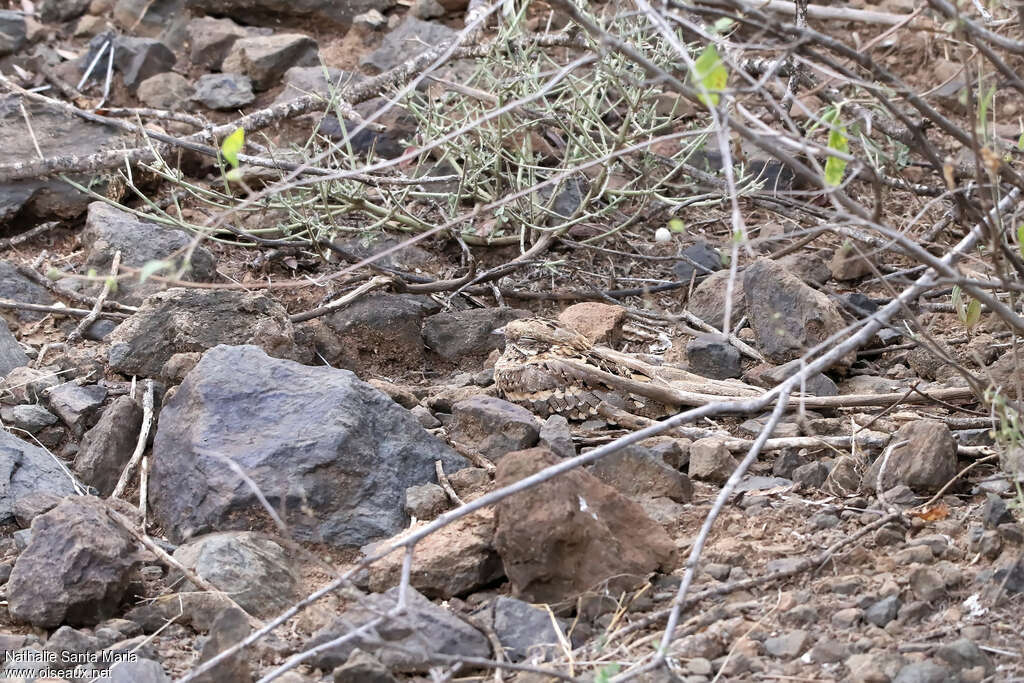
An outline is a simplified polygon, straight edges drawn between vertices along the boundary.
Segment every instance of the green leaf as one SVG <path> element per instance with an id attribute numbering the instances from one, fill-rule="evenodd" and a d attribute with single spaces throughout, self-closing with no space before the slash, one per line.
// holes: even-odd
<path id="1" fill-rule="evenodd" d="M 242 169 L 238 168 L 234 168 L 227 172 L 226 177 L 228 181 L 234 182 L 238 182 L 242 180 L 243 174 Z"/>
<path id="2" fill-rule="evenodd" d="M 1024 257 L 1024 222 L 1017 227 L 1018 249 L 1023 259 Z"/>
<path id="3" fill-rule="evenodd" d="M 981 309 L 981 305 L 978 300 L 971 298 L 971 299 L 967 306 L 964 322 L 965 325 L 969 331 L 973 329 L 976 326 L 980 319 Z"/>
<path id="4" fill-rule="evenodd" d="M 849 152 L 849 147 L 846 128 L 838 122 L 838 109 L 833 109 L 826 116 L 831 127 L 828 140 L 828 148 L 833 151 L 844 154 Z M 831 155 L 826 159 L 825 170 L 825 180 L 827 184 L 834 187 L 840 185 L 847 165 L 846 160 Z"/>
<path id="5" fill-rule="evenodd" d="M 48 279 L 56 281 L 64 278 L 65 274 L 55 267 L 51 267 L 47 270 L 46 276 Z"/>
<path id="6" fill-rule="evenodd" d="M 619 664 L 611 664 L 606 666 L 605 666 L 598 670 L 594 677 L 594 683 L 606 683 L 619 672 Z"/>
<path id="7" fill-rule="evenodd" d="M 962 291 L 959 285 L 954 285 L 951 294 L 951 303 L 961 322 L 966 322 L 966 308 L 963 299 Z"/>
<path id="8" fill-rule="evenodd" d="M 118 285 L 116 277 L 112 276 L 108 276 L 105 281 L 105 285 L 109 287 L 108 288 L 109 293 L 116 293 Z"/>
<path id="9" fill-rule="evenodd" d="M 153 260 L 145 263 L 139 270 L 139 283 L 144 282 L 153 275 L 161 271 L 172 267 L 172 264 L 166 261 L 158 260 Z"/>
<path id="10" fill-rule="evenodd" d="M 671 232 L 676 233 L 683 233 L 686 231 L 686 227 L 684 221 L 678 218 L 673 218 L 668 221 L 668 227 Z"/>
<path id="11" fill-rule="evenodd" d="M 1019 137 L 1017 145 L 1018 150 L 1023 151 L 1024 151 L 1024 133 L 1023 131 Z"/>
<path id="12" fill-rule="evenodd" d="M 726 87 L 728 78 L 728 70 L 721 61 L 714 45 L 709 43 L 695 61 L 693 76 L 694 80 L 705 92 L 701 92 L 698 96 L 699 101 L 708 106 L 716 106 L 719 101 L 719 93 Z"/>
<path id="13" fill-rule="evenodd" d="M 734 20 L 728 17 L 722 17 L 715 21 L 712 27 L 712 32 L 716 34 L 721 34 L 727 31 L 735 24 Z"/>
<path id="14" fill-rule="evenodd" d="M 244 129 L 239 127 L 224 139 L 221 146 L 221 152 L 224 157 L 232 167 L 237 168 L 239 164 L 238 159 L 238 155 L 244 144 L 245 136 Z"/>

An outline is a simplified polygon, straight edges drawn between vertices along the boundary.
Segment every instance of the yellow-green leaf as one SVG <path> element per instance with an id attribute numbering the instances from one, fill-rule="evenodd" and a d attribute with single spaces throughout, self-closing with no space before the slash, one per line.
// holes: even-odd
<path id="1" fill-rule="evenodd" d="M 716 34 L 721 34 L 729 30 L 734 25 L 735 21 L 728 17 L 722 17 L 715 21 L 712 27 L 712 31 Z"/>
<path id="2" fill-rule="evenodd" d="M 668 221 L 668 227 L 671 232 L 676 233 L 684 233 L 686 230 L 685 222 L 678 218 L 673 218 Z"/>
<path id="3" fill-rule="evenodd" d="M 139 281 L 144 282 L 153 275 L 163 270 L 170 268 L 172 264 L 166 261 L 158 260 L 153 260 L 145 263 L 139 270 Z"/>
<path id="4" fill-rule="evenodd" d="M 974 329 L 980 319 L 981 309 L 981 303 L 976 299 L 972 298 L 967 306 L 964 323 L 968 330 Z"/>
<path id="5" fill-rule="evenodd" d="M 235 182 L 241 181 L 243 177 L 243 171 L 239 168 L 233 168 L 227 172 L 226 177 L 228 181 Z"/>
<path id="6" fill-rule="evenodd" d="M 728 70 L 721 61 L 714 45 L 709 43 L 694 62 L 694 80 L 706 92 L 702 92 L 698 95 L 698 99 L 707 106 L 716 106 L 719 101 L 719 93 L 726 87 L 728 78 Z"/>
<path id="7" fill-rule="evenodd" d="M 832 187 L 840 185 L 847 165 L 846 160 L 831 155 L 826 159 L 825 172 L 825 182 Z M 828 149 L 845 154 L 849 149 L 848 140 L 845 127 L 833 121 L 828 140 Z"/>
<path id="8" fill-rule="evenodd" d="M 65 277 L 65 273 L 56 268 L 51 266 L 48 270 L 46 274 L 47 278 L 54 281 L 59 280 Z"/>
<path id="9" fill-rule="evenodd" d="M 1024 257 L 1024 222 L 1017 227 L 1018 249 L 1023 259 Z"/>
<path id="10" fill-rule="evenodd" d="M 238 155 L 244 144 L 245 134 L 243 128 L 239 127 L 224 139 L 221 146 L 221 152 L 224 157 L 232 167 L 237 168 L 239 164 L 238 159 Z"/>

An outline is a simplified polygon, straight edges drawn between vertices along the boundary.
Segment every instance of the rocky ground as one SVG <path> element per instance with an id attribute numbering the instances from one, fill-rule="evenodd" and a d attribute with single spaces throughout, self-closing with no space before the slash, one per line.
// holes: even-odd
<path id="1" fill-rule="evenodd" d="M 215 164 L 220 125 L 233 130 L 239 113 L 275 121 L 249 137 L 252 155 L 304 161 L 383 106 L 381 97 L 352 98 L 355 108 L 324 104 L 334 87 L 378 87 L 409 59 L 456 36 L 468 8 L 457 0 L 335 2 L 40 0 L 0 9 L 1 139 L 0 377 L 0 592 L 0 677 L 22 680 L 166 681 L 184 675 L 255 633 L 261 636 L 188 681 L 611 680 L 653 656 L 680 585 L 687 590 L 665 666 L 635 674 L 638 681 L 1024 681 L 1024 449 L 1011 398 L 1020 387 L 1014 339 L 990 308 L 976 316 L 938 288 L 913 301 L 822 372 L 807 373 L 777 425 L 769 405 L 700 417 L 500 499 L 493 493 L 642 429 L 657 415 L 560 415 L 547 392 L 522 400 L 494 382 L 509 322 L 543 316 L 638 367 L 683 369 L 755 397 L 799 373 L 809 348 L 843 339 L 847 326 L 878 314 L 923 266 L 866 232 L 821 232 L 812 240 L 754 194 L 739 200 L 751 238 L 739 250 L 730 236 L 728 203 L 694 206 L 682 232 L 631 226 L 592 247 L 583 243 L 609 226 L 582 222 L 522 258 L 518 236 L 439 232 L 395 251 L 415 221 L 338 218 L 330 240 L 294 241 L 322 228 L 314 202 L 220 216 L 230 190 Z M 398 107 L 348 141 L 350 158 L 402 159 L 426 129 L 411 112 Z M 915 34 L 906 44 L 887 43 L 886 63 L 906 65 L 917 79 L 940 74 L 939 103 L 956 116 L 955 61 L 916 62 L 920 50 L 941 51 Z M 942 213 L 903 186 L 887 188 L 886 219 L 896 226 L 919 210 L 937 220 Z M 543 196 L 562 219 L 592 197 L 583 181 Z M 921 240 L 941 255 L 973 224 L 961 216 Z M 153 133 L 192 141 L 155 163 L 135 124 Z M 533 31 L 560 28 L 569 17 L 533 6 L 526 20 Z M 739 481 L 729 479 L 768 424 L 772 436 Z M 465 61 L 426 87 L 459 92 Z M 242 171 L 252 192 L 271 184 L 252 157 Z M 619 408 L 657 407 L 657 400 L 618 389 Z M 777 160 L 759 162 L 787 190 L 798 189 Z M 444 208 L 416 198 L 406 213 L 440 214 Z M 1020 114 L 1019 101 L 999 100 L 1001 121 Z M 385 251 L 372 270 L 342 268 Z M 132 173 L 105 162 L 127 149 Z M 1020 126 L 1003 123 L 994 134 L 1014 142 Z M 920 168 L 908 165 L 903 180 L 928 182 Z M 567 376 L 560 391 L 587 384 L 583 375 Z M 913 9 L 894 2 L 875 9 L 898 14 Z M 700 530 L 712 511 L 717 517 L 706 540 Z M 685 567 L 700 549 L 692 584 Z M 429 176 L 460 171 L 438 163 Z"/>

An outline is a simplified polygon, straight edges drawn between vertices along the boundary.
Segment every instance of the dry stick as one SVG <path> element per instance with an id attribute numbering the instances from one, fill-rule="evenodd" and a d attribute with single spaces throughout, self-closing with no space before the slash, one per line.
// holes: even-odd
<path id="1" fill-rule="evenodd" d="M 51 221 L 36 226 L 26 231 L 8 238 L 0 239 L 0 250 L 5 250 L 31 239 L 60 225 L 59 221 Z"/>
<path id="2" fill-rule="evenodd" d="M 460 506 L 464 504 L 464 503 L 456 493 L 444 471 L 441 459 L 434 462 L 436 474 L 439 484 L 444 490 L 453 503 Z"/>
<path id="3" fill-rule="evenodd" d="M 146 447 L 153 417 L 154 399 L 154 384 L 151 379 L 147 379 L 145 392 L 143 400 L 143 416 L 138 440 L 134 452 L 125 467 L 111 495 L 112 498 L 117 498 L 122 495 L 136 466 L 141 459 Z"/>
<path id="4" fill-rule="evenodd" d="M 66 315 L 72 317 L 85 317 L 92 314 L 91 310 L 71 308 L 60 306 L 51 306 L 18 302 L 5 299 L 0 299 L 0 309 L 17 310 L 24 310 L 42 312 L 59 315 Z M 103 312 L 101 317 L 116 319 L 120 320 L 129 317 L 127 314 L 108 312 Z"/>
<path id="5" fill-rule="evenodd" d="M 39 273 L 35 268 L 23 265 L 15 265 L 17 271 L 22 275 L 45 288 L 56 296 L 69 299 L 82 304 L 95 305 L 96 298 L 73 292 L 59 289 L 53 280 Z M 104 305 L 116 311 L 132 314 L 139 310 L 135 307 L 129 306 L 113 301 L 109 301 Z"/>
<path id="6" fill-rule="evenodd" d="M 67 339 L 67 343 L 74 343 L 83 337 L 85 332 L 92 323 L 99 317 L 104 303 L 112 288 L 112 284 L 115 283 L 119 268 L 121 259 L 121 250 L 117 250 L 113 257 L 109 276 L 104 282 L 102 289 L 97 298 L 94 306 L 90 314 L 84 317 L 75 329 L 69 335 Z"/>
<path id="7" fill-rule="evenodd" d="M 386 276 L 375 276 L 349 293 L 323 306 L 290 316 L 291 323 L 296 323 L 306 321 L 321 316 L 338 309 L 345 307 L 368 292 L 394 283 L 395 278 Z"/>

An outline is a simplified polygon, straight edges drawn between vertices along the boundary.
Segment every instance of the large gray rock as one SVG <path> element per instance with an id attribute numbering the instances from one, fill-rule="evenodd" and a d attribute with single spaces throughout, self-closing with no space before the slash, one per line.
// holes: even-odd
<path id="1" fill-rule="evenodd" d="M 323 670 L 331 670 L 345 662 L 354 649 L 359 648 L 374 655 L 392 671 L 413 672 L 426 672 L 431 667 L 430 655 L 436 653 L 452 656 L 490 657 L 490 649 L 486 636 L 443 608 L 435 605 L 413 588 L 408 588 L 405 613 L 371 629 L 365 638 L 355 638 L 345 643 L 320 652 L 310 660 L 312 665 Z M 326 643 L 386 613 L 397 605 L 400 587 L 395 587 L 383 593 L 369 595 L 358 605 L 348 610 L 315 634 L 304 646 L 304 650 Z M 387 644 L 394 644 L 396 648 L 389 648 Z"/>
<path id="2" fill-rule="evenodd" d="M 30 164 L 39 160 L 36 144 L 44 157 L 81 157 L 114 147 L 133 146 L 127 135 L 108 126 L 93 123 L 43 104 L 25 101 L 24 106 L 31 120 L 33 135 L 29 134 L 20 106 L 20 95 L 0 96 L 0 138 L 3 142 L 4 164 L 13 164 L 21 162 Z M 18 217 L 33 221 L 77 218 L 93 199 L 57 178 L 41 178 L 30 172 L 25 179 L 0 183 L 0 226 Z M 107 182 L 92 178 L 92 174 L 71 174 L 71 178 L 87 185 L 97 180 L 92 189 L 100 193 L 107 192 Z M 8 298 L 35 303 L 53 302 L 12 297 L 4 293 Z M 7 274 L 0 270 L 0 278 L 7 280 Z M 18 318 L 25 319 L 32 316 L 21 314 Z"/>
<path id="3" fill-rule="evenodd" d="M 7 431 L 0 430 L 0 523 L 7 523 L 13 520 L 15 505 L 18 500 L 32 494 L 48 493 L 59 496 L 71 495 L 74 491 L 71 476 L 57 460 L 43 449 L 23 441 Z"/>
<path id="4" fill-rule="evenodd" d="M 883 457 L 878 457 L 864 477 L 864 488 L 873 491 L 879 486 L 878 478 L 881 472 L 881 490 L 885 491 L 901 483 L 923 494 L 934 494 L 957 474 L 956 444 L 948 427 L 942 421 L 923 419 L 904 424 L 893 436 L 893 444 L 902 442 L 904 444 L 892 450 L 882 471 Z"/>
<path id="5" fill-rule="evenodd" d="M 147 298 L 137 313 L 120 325 L 108 338 L 111 344 L 108 357 L 111 369 L 125 374 L 157 377 L 166 362 L 176 353 L 204 351 L 220 344 L 254 344 L 276 357 L 295 358 L 298 352 L 294 340 L 294 330 L 286 312 L 281 305 L 261 294 L 233 291 L 173 288 Z"/>
<path id="6" fill-rule="evenodd" d="M 845 326 L 837 306 L 826 295 L 811 288 L 776 262 L 766 259 L 758 259 L 744 271 L 744 288 L 747 313 L 760 350 L 772 361 L 782 363 L 798 358 L 811 348 L 823 342 Z M 852 360 L 852 356 L 843 362 Z"/>
<path id="7" fill-rule="evenodd" d="M 487 396 L 476 396 L 454 404 L 452 411 L 453 418 L 449 430 L 450 438 L 479 452 L 486 457 L 495 460 L 510 452 L 535 446 L 539 437 L 540 422 L 532 413 L 523 407 L 495 397 Z"/>
<path id="8" fill-rule="evenodd" d="M 210 17 L 200 17 L 191 20 L 188 24 L 186 29 L 190 46 L 190 57 L 194 66 L 215 70 L 219 70 L 224 59 L 236 41 L 248 35 L 248 31 L 230 19 L 221 19 Z"/>
<path id="9" fill-rule="evenodd" d="M 403 529 L 409 520 L 402 509 L 406 487 L 434 479 L 434 462 L 440 459 L 449 472 L 465 466 L 464 460 L 424 430 L 410 413 L 348 371 L 323 366 L 311 367 L 272 358 L 255 346 L 219 346 L 207 352 L 164 406 L 154 444 L 154 462 L 150 480 L 150 501 L 153 512 L 176 543 L 192 535 L 216 530 L 272 528 L 255 493 L 228 465 L 240 467 L 284 518 L 295 538 L 339 545 L 360 545 Z"/>
<path id="10" fill-rule="evenodd" d="M 173 555 L 180 563 L 231 596 L 237 604 L 251 614 L 261 617 L 269 617 L 277 614 L 299 599 L 299 579 L 286 551 L 274 541 L 250 532 L 223 532 L 203 536 L 180 546 Z M 179 593 L 198 590 L 186 581 L 179 585 L 176 580 L 181 576 L 173 570 L 167 581 L 177 586 Z"/>
<path id="11" fill-rule="evenodd" d="M 18 51 L 24 44 L 26 40 L 26 31 L 25 16 L 20 12 L 0 10 L 0 56 L 4 56 Z"/>
<path id="12" fill-rule="evenodd" d="M 99 52 L 108 41 L 112 42 L 114 52 L 113 69 L 121 73 L 125 87 L 134 90 L 143 81 L 159 73 L 170 71 L 175 63 L 174 53 L 166 44 L 153 38 L 118 35 L 112 37 L 110 33 L 104 33 L 93 38 L 89 44 L 89 51 L 81 61 L 83 70 Z"/>
<path id="13" fill-rule="evenodd" d="M 186 264 L 182 254 L 188 250 L 193 238 L 185 232 L 140 219 L 129 213 L 115 208 L 104 202 L 97 201 L 89 205 L 85 227 L 80 236 L 81 243 L 87 249 L 86 266 L 93 268 L 99 273 L 108 273 L 116 251 L 120 251 L 122 265 L 140 268 L 151 262 L 166 261 L 172 265 L 170 271 L 161 271 L 160 275 L 173 275 Z M 197 246 L 192 252 L 182 279 L 207 282 L 216 278 L 216 263 L 211 253 L 202 246 Z M 136 306 L 147 297 L 165 288 L 155 281 L 137 282 L 122 280 L 110 298 Z"/>
<path id="14" fill-rule="evenodd" d="M 52 510 L 32 521 L 32 540 L 16 561 L 8 585 L 9 609 L 12 617 L 40 628 L 52 628 L 61 624 L 76 626 L 91 625 L 116 615 L 134 569 L 140 558 L 134 538 L 105 514 L 107 503 L 101 499 L 83 496 L 69 498 Z"/>

